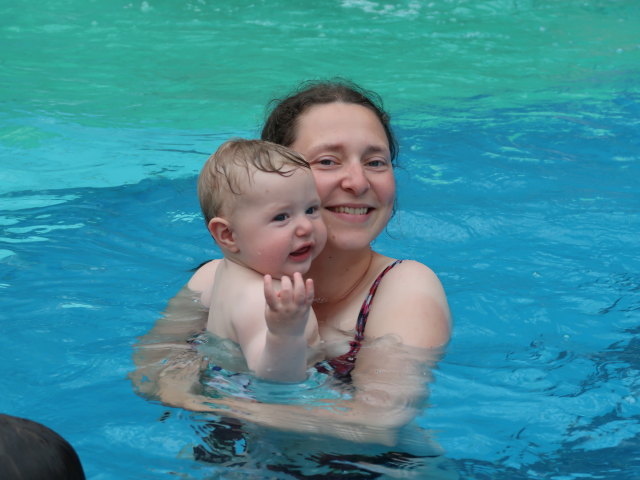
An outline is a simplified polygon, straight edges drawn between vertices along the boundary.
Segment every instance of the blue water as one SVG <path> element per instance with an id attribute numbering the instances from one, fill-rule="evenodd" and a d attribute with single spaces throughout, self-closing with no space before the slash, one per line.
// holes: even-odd
<path id="1" fill-rule="evenodd" d="M 351 1 L 302 8 L 284 0 L 272 5 L 260 2 L 90 2 L 60 0 L 40 6 L 21 3 L 0 6 L 2 53 L 0 130 L 0 411 L 40 421 L 60 432 L 76 447 L 90 479 L 223 478 L 283 478 L 265 467 L 286 445 L 295 460 L 313 470 L 317 446 L 299 450 L 300 439 L 245 426 L 260 442 L 242 467 L 197 463 L 189 456 L 207 430 L 206 417 L 156 404 L 135 394 L 126 376 L 133 368 L 133 344 L 152 327 L 170 299 L 190 277 L 190 269 L 217 253 L 201 221 L 195 191 L 196 174 L 209 154 L 228 136 L 256 136 L 266 102 L 302 78 L 342 74 L 380 91 L 389 105 L 401 144 L 398 212 L 375 246 L 387 256 L 418 259 L 432 267 L 444 282 L 455 321 L 452 343 L 435 373 L 429 405 L 416 422 L 431 431 L 461 480 L 640 479 L 640 98 L 638 78 L 640 7 L 633 1 L 448 1 L 383 3 Z"/>
<path id="2" fill-rule="evenodd" d="M 640 346 L 638 342 L 640 301 L 640 215 L 637 119 L 640 113 L 639 97 L 621 93 L 608 104 L 556 104 L 520 109 L 495 110 L 457 120 L 457 111 L 437 113 L 456 119 L 435 128 L 399 128 L 403 151 L 399 181 L 399 212 L 376 246 L 387 255 L 414 258 L 429 264 L 442 277 L 455 319 L 454 338 L 437 371 L 429 407 L 417 421 L 432 431 L 464 479 L 585 478 L 629 479 L 640 474 Z M 90 478 L 163 478 L 173 471 L 205 479 L 213 470 L 179 454 L 197 442 L 198 416 L 152 403 L 135 395 L 125 377 L 132 368 L 131 353 L 136 337 L 147 332 L 167 302 L 190 276 L 188 269 L 212 255 L 213 248 L 200 219 L 195 192 L 195 174 L 172 176 L 154 170 L 153 156 L 170 156 L 180 169 L 199 165 L 220 139 L 209 134 L 142 131 L 130 156 L 149 155 L 146 178 L 135 183 L 104 187 L 52 185 L 2 194 L 2 332 L 1 410 L 39 420 L 59 430 L 77 447 Z M 127 131 L 99 132 L 106 152 L 120 150 Z M 114 178 L 124 173 L 114 165 Z"/>

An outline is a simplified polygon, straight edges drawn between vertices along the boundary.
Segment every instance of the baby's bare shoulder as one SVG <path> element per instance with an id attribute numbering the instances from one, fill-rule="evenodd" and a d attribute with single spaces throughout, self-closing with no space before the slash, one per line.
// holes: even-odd
<path id="1" fill-rule="evenodd" d="M 198 269 L 189 280 L 187 285 L 189 289 L 195 292 L 200 293 L 207 291 L 211 288 L 216 270 L 220 262 L 220 259 L 216 259 L 206 263 L 199 268 Z"/>

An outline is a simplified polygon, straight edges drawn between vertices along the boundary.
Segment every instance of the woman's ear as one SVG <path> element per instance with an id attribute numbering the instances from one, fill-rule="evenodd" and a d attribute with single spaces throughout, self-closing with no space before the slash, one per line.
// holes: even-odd
<path id="1" fill-rule="evenodd" d="M 208 229 L 211 235 L 219 246 L 233 253 L 237 253 L 240 250 L 236 244 L 234 234 L 229 221 L 220 217 L 215 217 L 210 220 L 208 224 Z"/>

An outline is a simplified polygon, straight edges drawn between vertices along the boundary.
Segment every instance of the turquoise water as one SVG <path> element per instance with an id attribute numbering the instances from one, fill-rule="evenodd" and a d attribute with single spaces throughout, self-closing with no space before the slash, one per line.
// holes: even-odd
<path id="1" fill-rule="evenodd" d="M 45 3 L 7 2 L 0 5 L 0 354 L 0 411 L 38 420 L 56 429 L 75 445 L 90 478 L 267 478 L 266 459 L 280 444 L 270 439 L 242 469 L 196 463 L 185 454 L 199 439 L 200 417 L 150 402 L 134 394 L 126 378 L 136 337 L 145 333 L 189 275 L 189 269 L 215 253 L 200 220 L 195 193 L 195 175 L 210 152 L 229 135 L 256 136 L 267 102 L 302 79 L 343 75 L 383 94 L 401 139 L 399 212 L 376 246 L 387 255 L 422 260 L 442 277 L 456 321 L 453 341 L 432 385 L 431 405 L 417 421 L 433 432 L 462 479 L 628 479 L 640 476 L 640 347 L 638 343 L 640 300 L 640 102 L 640 7 L 636 1 L 347 1 L 305 6 L 292 2 L 212 2 L 208 1 L 82 2 L 71 0 Z"/>

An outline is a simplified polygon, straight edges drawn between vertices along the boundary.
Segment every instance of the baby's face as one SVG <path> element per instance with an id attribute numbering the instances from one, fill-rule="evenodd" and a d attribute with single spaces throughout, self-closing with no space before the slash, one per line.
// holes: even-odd
<path id="1" fill-rule="evenodd" d="M 326 242 L 327 233 L 320 211 L 320 202 L 311 170 L 296 168 L 291 175 L 285 176 L 275 173 L 256 171 L 251 182 L 237 199 L 233 211 L 229 219 L 239 251 L 235 257 L 246 266 L 262 274 L 269 274 L 277 278 L 297 272 L 304 274 L 309 270 L 312 260 L 321 252 Z"/>

